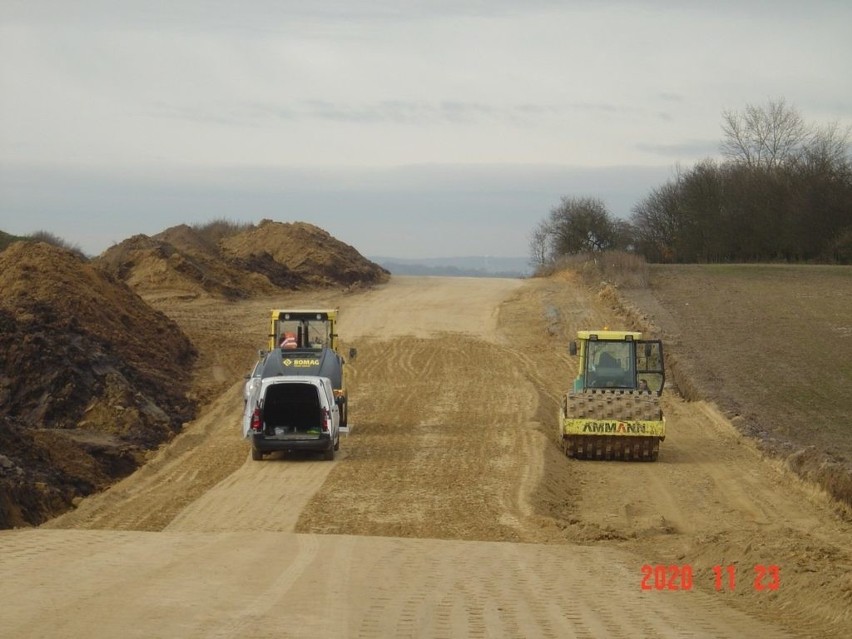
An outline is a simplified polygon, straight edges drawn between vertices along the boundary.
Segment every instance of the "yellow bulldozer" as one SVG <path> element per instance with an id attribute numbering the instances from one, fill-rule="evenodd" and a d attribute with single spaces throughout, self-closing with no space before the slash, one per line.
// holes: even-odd
<path id="1" fill-rule="evenodd" d="M 582 330 L 577 332 L 577 340 L 569 344 L 570 355 L 579 355 L 578 373 L 571 390 L 566 393 L 561 402 L 558 441 L 567 456 L 582 459 L 611 459 L 653 461 L 657 459 L 660 444 L 665 438 L 665 420 L 660 405 L 660 398 L 665 382 L 665 376 L 662 341 L 656 340 L 643 340 L 640 331 Z"/>

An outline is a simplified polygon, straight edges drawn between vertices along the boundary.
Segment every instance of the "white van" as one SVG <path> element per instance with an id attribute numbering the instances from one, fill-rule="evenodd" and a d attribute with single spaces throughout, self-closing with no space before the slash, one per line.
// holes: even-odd
<path id="1" fill-rule="evenodd" d="M 332 460 L 340 442 L 340 410 L 335 398 L 331 381 L 328 377 L 302 376 L 276 376 L 265 378 L 249 391 L 243 418 L 243 436 L 251 441 L 252 460 L 261 460 L 265 454 L 276 451 L 313 451 L 322 452 L 326 460 Z"/>

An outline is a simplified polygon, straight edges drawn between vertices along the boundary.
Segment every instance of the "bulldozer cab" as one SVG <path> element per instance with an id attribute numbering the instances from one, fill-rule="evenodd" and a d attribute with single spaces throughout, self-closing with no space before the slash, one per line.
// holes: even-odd
<path id="1" fill-rule="evenodd" d="M 272 311 L 269 338 L 269 351 L 279 347 L 306 350 L 320 351 L 327 348 L 337 351 L 337 335 L 335 331 L 335 324 L 337 317 L 337 310 L 285 310 L 277 309 Z"/>
<path id="2" fill-rule="evenodd" d="M 641 333 L 629 331 L 578 331 L 580 361 L 577 376 L 574 383 L 574 391 L 579 392 L 589 389 L 605 389 L 643 391 L 648 391 L 658 394 L 663 390 L 664 378 L 662 343 L 658 340 L 641 340 Z M 577 354 L 577 343 L 572 343 L 571 354 Z"/>

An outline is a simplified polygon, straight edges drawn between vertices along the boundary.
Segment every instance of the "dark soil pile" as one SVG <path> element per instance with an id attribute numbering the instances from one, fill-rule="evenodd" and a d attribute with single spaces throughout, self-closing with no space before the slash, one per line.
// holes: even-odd
<path id="1" fill-rule="evenodd" d="M 218 236 L 184 225 L 171 228 L 152 237 L 137 235 L 105 251 L 96 261 L 100 267 L 129 285 L 140 294 L 151 293 L 164 294 L 169 292 L 189 296 L 209 295 L 231 299 L 274 295 L 284 290 L 303 290 L 320 287 L 371 285 L 387 281 L 389 272 L 365 258 L 352 247 L 336 239 L 320 228 L 304 223 L 285 223 L 263 220 L 260 224 L 235 229 L 231 235 Z"/>
<path id="2" fill-rule="evenodd" d="M 17 242 L 0 252 L 0 510 L 0 528 L 39 523 L 66 510 L 76 498 L 104 488 L 134 470 L 143 460 L 144 453 L 170 438 L 194 415 L 194 407 L 187 397 L 196 350 L 177 325 L 161 313 L 152 309 L 129 287 L 72 252 L 43 243 Z"/>

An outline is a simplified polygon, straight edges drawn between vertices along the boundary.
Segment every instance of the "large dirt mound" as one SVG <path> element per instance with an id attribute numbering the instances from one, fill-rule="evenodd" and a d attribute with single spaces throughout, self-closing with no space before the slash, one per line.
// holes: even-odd
<path id="1" fill-rule="evenodd" d="M 237 259 L 252 261 L 267 255 L 313 285 L 322 286 L 369 284 L 387 281 L 390 273 L 380 266 L 366 259 L 353 247 L 338 240 L 322 229 L 306 223 L 281 223 L 263 219 L 258 226 L 223 240 L 222 245 L 226 253 Z"/>
<path id="2" fill-rule="evenodd" d="M 0 528 L 38 523 L 67 509 L 76 497 L 100 490 L 137 467 L 146 451 L 172 436 L 195 413 L 187 394 L 196 349 L 175 323 L 151 307 L 125 285 L 73 253 L 44 243 L 18 242 L 0 252 L 0 492 Z"/>
<path id="3" fill-rule="evenodd" d="M 96 261 L 103 268 L 141 293 L 154 292 L 161 294 L 169 291 L 189 295 L 210 295 L 232 299 L 273 295 L 283 290 L 301 290 L 319 287 L 369 285 L 386 281 L 390 275 L 386 270 L 365 258 L 352 247 L 339 241 L 322 229 L 306 223 L 283 223 L 264 219 L 260 224 L 234 229 L 232 233 L 221 236 L 196 228 L 183 225 L 168 229 L 152 237 L 137 235 L 105 251 Z"/>

